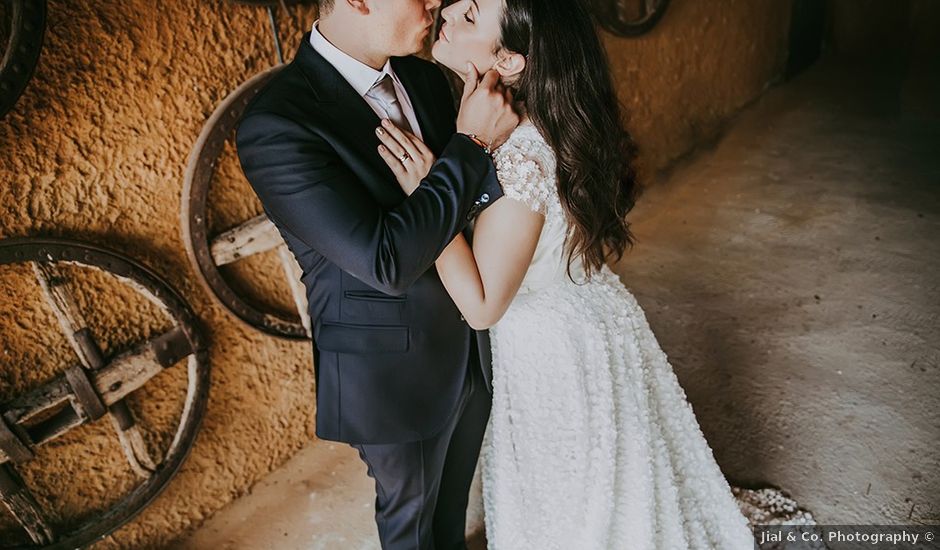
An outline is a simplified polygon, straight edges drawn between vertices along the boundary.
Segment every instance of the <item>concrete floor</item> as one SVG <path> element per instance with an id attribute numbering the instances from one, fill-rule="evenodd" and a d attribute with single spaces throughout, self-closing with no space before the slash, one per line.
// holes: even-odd
<path id="1" fill-rule="evenodd" d="M 337 549 L 362 550 L 376 550 L 380 548 L 373 516 L 375 489 L 357 452 L 346 444 L 318 441 L 303 449 L 279 469 L 254 486 L 250 494 L 238 500 L 205 523 L 194 535 L 172 548 L 183 550 L 331 550 Z M 482 531 L 482 513 L 477 511 L 478 521 L 470 519 L 475 531 Z M 480 511 L 483 505 L 479 501 L 472 508 Z M 474 492 L 479 500 L 479 485 Z"/>
<path id="2" fill-rule="evenodd" d="M 689 155 L 643 196 L 631 216 L 639 243 L 616 269 L 643 307 L 690 400 L 721 467 L 734 486 L 780 486 L 824 523 L 940 523 L 940 401 L 940 276 L 940 118 L 915 81 L 893 70 L 872 70 L 850 62 L 826 59 L 794 80 L 771 90 L 732 120 L 720 138 Z M 316 441 L 174 548 L 189 549 L 378 549 L 372 514 L 374 488 L 355 452 L 343 444 Z M 474 548 L 483 548 L 479 484 L 473 492 L 468 524 Z"/>

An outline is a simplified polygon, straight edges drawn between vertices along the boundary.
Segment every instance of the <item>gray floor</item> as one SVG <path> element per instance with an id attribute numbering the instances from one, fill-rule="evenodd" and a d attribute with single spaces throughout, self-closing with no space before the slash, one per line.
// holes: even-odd
<path id="1" fill-rule="evenodd" d="M 940 430 L 940 276 L 940 120 L 934 98 L 932 122 L 922 114 L 925 108 L 911 92 L 918 85 L 888 72 L 828 59 L 805 74 L 765 95 L 733 121 L 725 136 L 709 150 L 699 152 L 643 198 L 634 219 L 641 242 L 618 271 L 640 301 L 686 390 L 725 474 L 740 485 L 774 484 L 787 490 L 822 523 L 937 523 L 940 516 L 939 446 Z"/>
<path id="2" fill-rule="evenodd" d="M 939 523 L 940 348 L 940 121 L 924 117 L 925 106 L 909 94 L 911 79 L 828 58 L 792 81 L 773 89 L 730 122 L 722 138 L 692 154 L 643 196 L 632 217 L 639 243 L 617 268 L 628 288 L 636 295 L 683 385 L 723 471 L 736 486 L 780 486 L 816 516 L 818 523 Z M 186 540 L 179 549 L 257 549 L 378 548 L 372 516 L 373 489 L 355 452 L 345 445 L 317 441 Z M 482 548 L 478 484 L 471 503 L 470 529 L 476 532 L 474 548 Z"/>

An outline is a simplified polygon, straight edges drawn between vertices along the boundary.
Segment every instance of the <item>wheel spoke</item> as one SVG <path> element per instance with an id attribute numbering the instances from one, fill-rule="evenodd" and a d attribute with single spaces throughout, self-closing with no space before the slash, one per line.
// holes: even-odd
<path id="1" fill-rule="evenodd" d="M 189 341 L 181 328 L 174 328 L 117 356 L 105 366 L 88 374 L 91 384 L 107 407 L 120 401 L 158 374 L 192 352 Z M 43 412 L 60 406 L 72 398 L 72 389 L 66 374 L 61 374 L 49 382 L 1 406 L 0 410 L 4 410 L 4 416 L 12 425 L 23 425 Z M 66 408 L 61 412 L 36 424 L 26 427 L 32 441 L 37 445 L 43 444 L 75 427 L 85 423 L 87 419 Z M 12 459 L 0 449 L 0 465 Z"/>
<path id="2" fill-rule="evenodd" d="M 69 290 L 67 280 L 54 265 L 48 263 L 32 262 L 33 271 L 43 291 L 44 298 L 56 316 L 61 330 L 75 351 L 85 371 L 102 368 L 104 362 L 100 349 L 90 332 L 73 296 Z M 72 403 L 79 415 L 86 416 L 91 420 L 96 420 L 105 414 L 106 410 L 100 398 L 83 378 L 80 371 L 72 368 L 68 376 L 74 395 Z"/>
<path id="3" fill-rule="evenodd" d="M 151 456 L 133 414 L 125 400 L 121 400 L 109 408 L 112 424 L 119 438 L 122 449 L 131 468 L 140 478 L 149 478 L 157 467 L 155 460 Z"/>
<path id="4" fill-rule="evenodd" d="M 54 534 L 37 501 L 24 483 L 22 479 L 11 465 L 3 464 L 0 468 L 0 499 L 14 517 L 27 532 L 34 544 L 47 545 L 53 543 L 55 539 Z"/>
<path id="5" fill-rule="evenodd" d="M 218 266 L 225 265 L 246 257 L 273 249 L 284 243 L 274 224 L 266 216 L 262 214 L 217 236 L 212 241 L 210 249 L 214 263 Z"/>
<path id="6" fill-rule="evenodd" d="M 100 370 L 105 364 L 100 348 L 93 338 L 85 320 L 70 290 L 68 281 L 55 265 L 48 263 L 32 262 L 33 269 L 47 302 L 57 317 L 60 328 L 73 348 L 86 372 Z M 132 470 L 140 477 L 147 478 L 156 468 L 137 426 L 131 410 L 123 399 L 111 405 L 107 410 L 127 460 Z M 73 405 L 78 405 L 78 412 L 93 421 L 106 413 L 105 407 L 97 393 L 92 390 L 79 395 L 78 399 L 72 400 Z M 74 393 L 83 384 L 70 383 Z"/>
<path id="7" fill-rule="evenodd" d="M 285 244 L 278 247 L 277 251 L 289 285 L 294 302 L 308 337 L 311 336 L 311 327 L 306 296 L 306 290 L 301 280 L 302 270 L 293 255 Z"/>

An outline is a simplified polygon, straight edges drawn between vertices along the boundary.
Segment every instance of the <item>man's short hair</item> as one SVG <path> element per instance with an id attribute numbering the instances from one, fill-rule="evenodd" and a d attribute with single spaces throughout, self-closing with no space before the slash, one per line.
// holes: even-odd
<path id="1" fill-rule="evenodd" d="M 317 0 L 318 10 L 321 13 L 327 13 L 331 11 L 334 5 L 334 0 Z"/>

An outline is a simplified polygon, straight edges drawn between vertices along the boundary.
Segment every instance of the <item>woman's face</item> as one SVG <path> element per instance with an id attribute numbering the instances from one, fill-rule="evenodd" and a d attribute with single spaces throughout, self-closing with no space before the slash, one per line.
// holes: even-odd
<path id="1" fill-rule="evenodd" d="M 441 11 L 443 21 L 437 39 L 432 48 L 432 55 L 437 61 L 460 75 L 465 77 L 467 63 L 472 62 L 480 74 L 492 68 L 497 61 L 496 51 L 500 36 L 500 24 L 504 7 L 504 0 L 459 0 Z"/>

